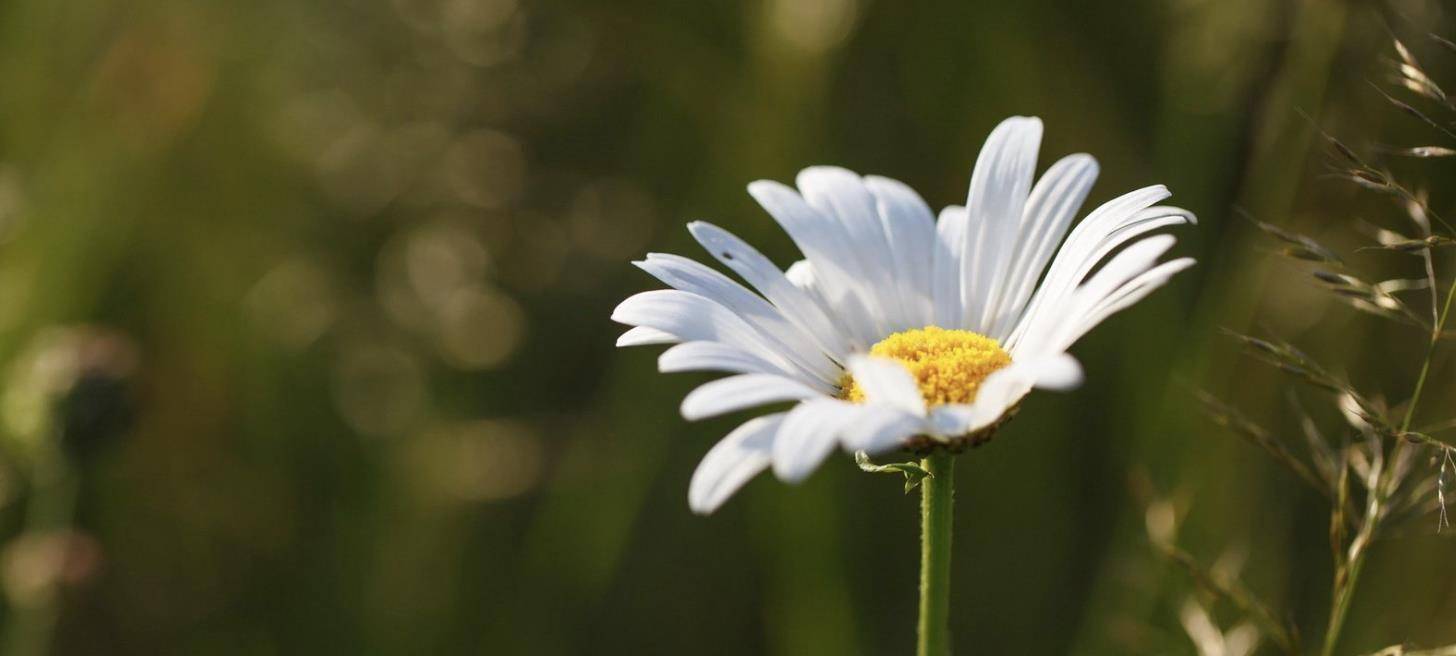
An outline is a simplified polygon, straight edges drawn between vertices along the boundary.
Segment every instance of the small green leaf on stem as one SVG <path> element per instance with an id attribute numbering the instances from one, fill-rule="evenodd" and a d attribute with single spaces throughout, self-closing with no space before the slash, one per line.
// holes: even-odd
<path id="1" fill-rule="evenodd" d="M 915 462 L 904 462 L 879 465 L 873 463 L 865 451 L 858 451 L 855 455 L 855 461 L 862 471 L 870 473 L 899 473 L 905 476 L 905 493 L 907 494 L 914 490 L 925 478 L 933 476 L 932 474 Z"/>

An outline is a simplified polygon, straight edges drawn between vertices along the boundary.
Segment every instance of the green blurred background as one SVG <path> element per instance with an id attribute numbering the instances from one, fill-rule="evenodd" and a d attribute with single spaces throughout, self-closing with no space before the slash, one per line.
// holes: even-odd
<path id="1" fill-rule="evenodd" d="M 1042 163 L 1075 151 L 1095 153 L 1104 171 L 1089 203 L 1159 181 L 1203 221 L 1177 234 L 1199 266 L 1076 346 L 1090 383 L 1072 394 L 1036 394 L 994 442 L 960 459 L 952 629 L 965 654 L 1193 654 L 1177 616 L 1193 586 L 1147 548 L 1138 493 L 1151 483 L 1189 509 L 1180 543 L 1206 562 L 1241 563 L 1245 581 L 1317 636 L 1326 614 L 1330 569 L 1323 500 L 1199 414 L 1192 390 L 1212 389 L 1278 430 L 1292 430 L 1284 380 L 1239 354 L 1217 328 L 1276 333 L 1301 343 L 1378 394 L 1404 398 L 1421 339 L 1329 302 L 1233 209 L 1316 235 L 1348 253 L 1363 244 L 1351 217 L 1380 221 L 1389 208 L 1329 179 L 1310 118 L 1357 148 L 1418 140 L 1419 128 L 1378 99 L 1392 53 L 1388 31 L 1452 34 L 1450 5 L 1322 0 L 938 3 L 844 0 L 679 1 L 443 0 L 69 2 L 10 0 L 0 5 L 0 423 L 6 441 L 0 486 L 6 624 L 55 628 L 49 650 L 67 654 L 901 654 L 914 642 L 918 497 L 838 456 L 800 487 L 758 479 L 710 518 L 687 511 L 686 484 L 700 456 L 743 417 L 688 424 L 676 412 L 681 395 L 708 376 L 656 374 L 652 349 L 615 350 L 610 311 L 621 298 L 656 285 L 628 263 L 652 249 L 700 256 L 682 224 L 706 218 L 747 238 L 784 266 L 799 256 L 743 189 L 754 178 L 790 180 L 800 167 L 827 162 L 904 179 L 936 207 L 961 202 L 981 139 L 1005 115 L 1038 114 L 1047 124 Z M 1430 520 L 1377 545 L 1343 644 L 1353 653 L 1403 641 L 1456 642 L 1456 546 Z M 76 465 L 74 530 L 49 541 L 68 513 L 45 510 L 56 439 L 77 421 L 90 441 L 59 459 Z M 1437 361 L 1423 418 L 1454 414 L 1450 355 Z M 79 372 L 123 380 L 121 392 L 101 384 L 94 406 L 55 404 Z M 1451 165 L 1434 161 L 1409 170 L 1441 207 Z M 1361 267 L 1417 277 L 1411 258 L 1354 253 Z M 1456 57 L 1413 39 L 1432 72 L 1456 81 Z"/>

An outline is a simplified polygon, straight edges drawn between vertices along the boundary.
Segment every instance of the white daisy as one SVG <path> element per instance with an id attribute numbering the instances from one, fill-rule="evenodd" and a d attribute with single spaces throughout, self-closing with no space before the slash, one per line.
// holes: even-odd
<path id="1" fill-rule="evenodd" d="M 674 289 L 643 292 L 620 303 L 611 319 L 632 326 L 616 343 L 620 346 L 673 343 L 658 361 L 661 372 L 700 370 L 733 373 L 695 389 L 681 402 L 684 418 L 695 420 L 774 403 L 795 402 L 791 409 L 747 420 L 710 450 L 690 481 L 689 502 L 694 512 L 709 513 L 766 467 L 787 483 L 804 480 L 836 447 L 873 454 L 902 447 L 976 443 L 1011 415 L 1031 388 L 1068 389 L 1081 384 L 1081 366 L 1065 351 L 1079 338 L 1110 315 L 1137 302 L 1194 261 L 1187 258 L 1156 262 L 1175 242 L 1171 235 L 1142 236 L 1162 227 L 1196 221 L 1185 209 L 1154 205 L 1171 194 L 1160 184 L 1130 192 L 1098 207 L 1062 241 L 1099 171 L 1092 156 L 1077 153 L 1059 160 L 1033 184 L 1043 123 L 1037 118 L 1015 117 L 1003 121 L 988 137 L 972 173 L 967 205 L 946 207 L 936 220 L 917 192 L 894 180 L 823 166 L 807 168 L 797 176 L 797 190 L 773 181 L 752 182 L 747 190 L 787 232 L 806 257 L 784 271 L 730 232 L 705 222 L 689 223 L 690 234 L 718 261 L 744 279 L 757 294 L 711 268 L 677 255 L 653 253 L 635 264 Z"/>

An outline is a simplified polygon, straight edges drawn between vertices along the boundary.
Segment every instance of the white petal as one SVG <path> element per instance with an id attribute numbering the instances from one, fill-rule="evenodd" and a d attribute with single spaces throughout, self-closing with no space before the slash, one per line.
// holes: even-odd
<path id="1" fill-rule="evenodd" d="M 709 223 L 699 221 L 688 224 L 689 230 L 696 240 L 716 259 L 734 271 L 777 307 L 782 314 L 819 342 L 821 349 L 835 359 L 842 359 L 850 347 L 843 333 L 820 305 L 801 289 L 797 287 L 767 258 L 747 243 L 725 230 Z"/>
<path id="2" fill-rule="evenodd" d="M 859 350 L 866 348 L 881 336 L 879 319 L 872 314 L 875 308 L 859 263 L 859 256 L 844 226 L 834 219 L 813 208 L 793 189 L 776 182 L 762 180 L 749 184 L 749 192 L 785 230 L 813 266 L 820 288 L 838 315 L 836 319 Z M 859 303 L 851 306 L 844 301 L 851 296 L 858 297 Z"/>
<path id="3" fill-rule="evenodd" d="M 1023 321 L 1043 305 L 1055 305 L 1080 282 L 1081 276 L 1077 275 L 1083 266 L 1117 228 L 1132 222 L 1138 213 L 1171 194 L 1161 185 L 1154 185 L 1124 194 L 1107 202 L 1095 209 L 1075 227 L 1058 251 L 1046 276 L 1023 316 Z"/>
<path id="4" fill-rule="evenodd" d="M 822 292 L 818 287 L 811 264 L 806 260 L 801 259 L 795 262 L 785 271 L 784 275 L 794 286 L 801 290 L 818 305 L 826 317 L 831 316 L 829 305 Z M 847 349 L 844 354 L 848 353 Z"/>
<path id="5" fill-rule="evenodd" d="M 1087 281 L 1074 290 L 1064 305 L 1055 310 L 1041 313 L 1037 323 L 1028 326 L 1024 343 L 1019 343 L 1012 355 L 1033 356 L 1050 352 L 1064 351 L 1077 336 L 1078 325 L 1076 319 L 1092 311 L 1097 304 L 1124 284 L 1151 268 L 1162 254 L 1172 247 L 1176 241 L 1171 235 L 1156 235 L 1132 244 L 1112 258 Z"/>
<path id="6" fill-rule="evenodd" d="M 902 305 L 902 314 L 894 327 L 896 331 L 927 326 L 934 321 L 932 302 L 931 271 L 936 235 L 935 219 L 925 201 L 910 187 L 893 179 L 876 176 L 866 176 L 865 185 L 875 197 L 882 226 L 888 239 L 896 271 L 897 289 Z"/>
<path id="7" fill-rule="evenodd" d="M 658 358 L 659 370 L 664 373 L 695 371 L 721 371 L 735 373 L 762 373 L 788 376 L 792 374 L 760 357 L 736 347 L 721 343 L 697 341 L 679 344 L 663 352 Z M 824 391 L 832 392 L 834 388 L 828 388 Z"/>
<path id="8" fill-rule="evenodd" d="M 1092 308 L 1077 315 L 1070 315 L 1065 318 L 1067 326 L 1059 342 L 1066 348 L 1113 314 L 1134 304 L 1168 281 L 1173 275 L 1193 265 L 1195 261 L 1190 258 L 1180 258 L 1159 265 L 1137 276 L 1095 303 Z"/>
<path id="9" fill-rule="evenodd" d="M 929 420 L 933 430 L 932 437 L 951 439 L 961 437 L 990 425 L 999 419 L 1014 405 L 1030 391 L 1034 384 L 1033 372 L 1025 364 L 1013 362 L 1010 366 L 994 372 L 983 381 L 972 404 L 947 404 L 932 408 Z"/>
<path id="10" fill-rule="evenodd" d="M 666 332 L 645 326 L 638 326 L 632 328 L 620 335 L 616 342 L 616 346 L 621 347 L 676 343 L 682 340 Z"/>
<path id="11" fill-rule="evenodd" d="M 768 342 L 775 345 L 776 349 L 805 370 L 830 380 L 839 374 L 839 367 L 819 349 L 815 341 L 796 325 L 788 320 L 770 303 L 717 271 L 690 259 L 675 255 L 651 253 L 645 261 L 634 262 L 635 265 L 672 287 L 704 297 L 717 303 L 737 315 L 752 327 Z"/>
<path id="12" fill-rule="evenodd" d="M 1074 389 L 1082 384 L 1084 377 L 1082 367 L 1076 359 L 1067 353 L 1062 353 L 1039 358 L 1027 363 L 1026 367 L 1028 372 L 1034 380 L 1034 384 L 1037 388 L 1064 391 Z"/>
<path id="13" fill-rule="evenodd" d="M 915 380 L 902 364 L 892 359 L 861 355 L 850 356 L 848 366 L 855 382 L 864 393 L 867 402 L 877 404 L 885 404 L 919 416 L 924 416 L 926 409 L 925 403 Z"/>
<path id="14" fill-rule="evenodd" d="M 895 289 L 895 261 L 889 238 L 885 232 L 874 196 L 855 172 L 835 166 L 812 166 L 800 171 L 795 181 L 808 204 L 838 221 L 843 227 L 859 266 L 859 274 L 862 278 L 862 299 L 871 312 L 871 316 L 880 321 L 879 333 L 892 332 L 906 312 Z"/>
<path id="15" fill-rule="evenodd" d="M 872 455 L 891 450 L 904 445 L 911 436 L 931 432 L 926 418 L 894 407 L 879 405 L 867 405 L 860 412 L 858 417 L 844 428 L 842 435 L 842 442 L 847 450 L 856 451 L 864 451 Z"/>
<path id="16" fill-rule="evenodd" d="M 688 491 L 689 506 L 695 513 L 708 514 L 715 510 L 748 481 L 770 465 L 774 438 L 785 415 L 780 413 L 751 419 L 734 430 L 716 444 L 705 456 L 693 474 Z"/>
<path id="17" fill-rule="evenodd" d="M 1004 121 L 993 130 L 979 153 L 972 175 L 967 203 L 969 224 L 962 266 L 961 298 L 965 311 L 965 325 L 971 330 L 986 333 L 998 307 L 998 285 L 1004 282 L 1006 270 L 1014 249 L 1027 199 L 1031 188 L 1042 134 L 1042 124 L 1039 119 L 1028 117 L 1012 117 Z"/>
<path id="18" fill-rule="evenodd" d="M 889 334 L 905 312 L 895 286 L 894 255 L 878 213 L 876 201 L 858 174 L 842 168 L 829 166 L 814 166 L 802 170 L 796 178 L 796 184 L 808 204 L 838 222 L 843 229 L 857 272 L 861 299 L 877 324 L 877 334 Z"/>
<path id="19" fill-rule="evenodd" d="M 776 477 L 786 482 L 794 483 L 804 480 L 838 444 L 841 430 L 858 416 L 858 406 L 836 399 L 822 398 L 804 402 L 792 409 L 780 427 L 773 448 L 773 467 Z"/>
<path id="20" fill-rule="evenodd" d="M 785 273 L 792 283 L 811 297 L 822 309 L 826 316 L 865 316 L 869 313 L 861 304 L 858 297 L 851 295 L 843 297 L 837 306 L 837 311 L 831 308 L 831 304 L 823 295 L 817 283 L 812 265 L 806 260 L 799 260 Z M 848 349 L 836 359 L 840 362 L 846 362 L 850 352 L 867 351 L 870 344 L 859 339 L 849 339 L 851 343 L 862 345 Z"/>
<path id="21" fill-rule="evenodd" d="M 1175 274 L 1194 265 L 1196 260 L 1184 257 L 1163 263 L 1141 274 L 1121 287 L 1115 293 L 1110 294 L 1095 305 L 1093 311 L 1082 319 L 1099 322 L 1106 317 L 1140 300 L 1153 290 L 1167 282 Z"/>
<path id="22" fill-rule="evenodd" d="M 837 383 L 837 377 L 821 375 L 804 370 L 784 352 L 782 346 L 767 340 L 740 317 L 715 302 L 698 295 L 677 290 L 655 290 L 637 294 L 623 301 L 613 312 L 612 320 L 629 325 L 646 326 L 675 336 L 684 341 L 709 341 L 729 344 L 765 359 L 787 370 L 801 372 L 804 378 L 831 384 Z"/>
<path id="23" fill-rule="evenodd" d="M 1080 383 L 1081 366 L 1067 354 L 1059 353 L 1016 361 L 1010 365 L 993 373 L 983 381 L 972 404 L 947 404 L 931 408 L 929 420 L 930 434 L 941 439 L 958 438 L 991 425 L 999 419 L 1034 387 L 1053 389 L 1067 389 Z"/>
<path id="24" fill-rule="evenodd" d="M 1065 235 L 1098 175 L 1098 166 L 1095 159 L 1085 154 L 1075 154 L 1060 159 L 1040 178 L 1032 190 L 1022 217 L 1020 234 L 1006 276 L 1000 306 L 987 335 L 997 339 L 1004 339 L 1014 326 L 1031 295 L 1036 283 L 1061 240 Z"/>
<path id="25" fill-rule="evenodd" d="M 804 383 L 786 377 L 768 374 L 743 374 L 711 381 L 695 389 L 684 398 L 681 405 L 681 413 L 685 419 L 692 421 L 771 403 L 817 398 L 825 395 Z"/>
<path id="26" fill-rule="evenodd" d="M 1194 223 L 1195 219 L 1191 213 L 1179 208 L 1164 206 L 1153 206 L 1136 213 L 1131 218 L 1108 231 L 1095 248 L 1082 254 L 1080 266 L 1076 268 L 1072 278 L 1076 280 L 1083 280 L 1089 272 L 1111 252 L 1147 233 L 1165 227 Z"/>
<path id="27" fill-rule="evenodd" d="M 1092 269 L 1106 256 L 1121 245 L 1151 230 L 1165 226 L 1194 221 L 1193 215 L 1177 208 L 1147 206 L 1168 196 L 1167 190 L 1159 184 L 1126 194 L 1099 207 L 1084 221 L 1076 227 L 1058 252 L 1045 279 L 1003 346 L 1014 355 L 1024 347 L 1019 343 L 1031 326 L 1048 320 L 1044 315 L 1064 311 L 1071 294 Z"/>
<path id="28" fill-rule="evenodd" d="M 937 225 L 935 248 L 932 259 L 932 275 L 933 325 L 948 329 L 956 329 L 962 326 L 964 314 L 961 299 L 961 261 L 963 257 L 968 218 L 966 208 L 959 206 L 950 206 L 941 211 Z"/>
<path id="29" fill-rule="evenodd" d="M 1157 259 L 1176 244 L 1176 238 L 1171 235 L 1160 234 L 1137 241 L 1123 250 L 1113 257 L 1085 282 L 1074 291 L 1073 298 L 1079 302 L 1089 304 L 1104 297 L 1109 293 L 1153 266 Z"/>

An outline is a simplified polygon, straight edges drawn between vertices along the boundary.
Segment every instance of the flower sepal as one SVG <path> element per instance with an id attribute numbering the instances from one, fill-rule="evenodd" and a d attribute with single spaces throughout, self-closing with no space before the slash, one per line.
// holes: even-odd
<path id="1" fill-rule="evenodd" d="M 959 454 L 970 448 L 976 448 L 990 441 L 1001 428 L 1018 414 L 1021 404 L 1018 402 L 1005 410 L 993 423 L 961 436 L 950 438 L 922 435 L 910 438 L 904 447 L 919 458 L 943 451 L 953 454 Z"/>

